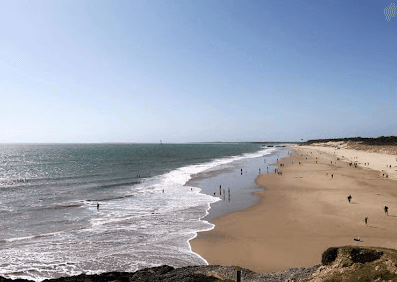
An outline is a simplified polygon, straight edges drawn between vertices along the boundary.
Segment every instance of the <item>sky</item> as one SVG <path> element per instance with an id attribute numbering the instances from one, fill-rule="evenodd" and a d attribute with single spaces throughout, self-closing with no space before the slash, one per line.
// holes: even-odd
<path id="1" fill-rule="evenodd" d="M 291 142 L 311 139 L 349 137 L 372 137 L 397 135 L 397 16 L 388 19 L 383 11 L 389 2 L 374 0 L 292 0 L 288 1 L 274 0 L 222 0 L 84 1 L 1 0 L 0 5 L 0 143 L 102 143 L 106 142 L 173 143 L 193 142 L 286 141 Z"/>

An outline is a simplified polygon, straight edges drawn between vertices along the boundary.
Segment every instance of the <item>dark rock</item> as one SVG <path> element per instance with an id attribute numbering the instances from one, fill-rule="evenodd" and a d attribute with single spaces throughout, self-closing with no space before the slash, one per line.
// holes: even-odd
<path id="1" fill-rule="evenodd" d="M 17 279 L 13 280 L 5 278 L 0 276 L 0 282 L 7 282 L 11 281 L 16 282 L 31 282 L 31 280 L 21 279 Z"/>
<path id="2" fill-rule="evenodd" d="M 43 280 L 47 282 L 133 282 L 219 282 L 236 281 L 236 271 L 234 266 L 219 266 L 215 265 L 201 266 L 192 266 L 180 268 L 174 268 L 170 266 L 162 265 L 164 266 L 142 269 L 133 273 L 123 272 L 111 272 L 93 275 L 82 274 L 75 276 Z M 307 277 L 317 270 L 318 266 L 308 268 L 295 268 L 284 271 L 268 274 L 259 274 L 244 268 L 241 271 L 242 281 L 247 282 L 261 281 L 262 282 L 273 282 L 296 281 Z M 0 282 L 32 282 L 24 279 L 13 280 L 0 277 Z"/>

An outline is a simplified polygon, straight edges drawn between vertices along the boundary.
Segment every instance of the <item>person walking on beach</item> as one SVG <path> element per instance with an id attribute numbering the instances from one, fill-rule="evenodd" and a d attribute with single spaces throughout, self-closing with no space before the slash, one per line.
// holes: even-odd
<path id="1" fill-rule="evenodd" d="M 365 217 L 365 224 L 367 227 L 368 218 L 369 217 Z"/>
<path id="2" fill-rule="evenodd" d="M 350 194 L 347 198 L 349 202 L 350 203 L 352 199 L 352 196 Z"/>
<path id="3" fill-rule="evenodd" d="M 221 184 L 219 187 L 219 194 L 222 195 L 221 188 Z"/>
<path id="4" fill-rule="evenodd" d="M 99 211 L 99 203 L 97 203 L 97 211 Z"/>
<path id="5" fill-rule="evenodd" d="M 384 210 L 385 214 L 389 215 L 388 214 L 388 207 L 386 206 L 384 206 Z"/>

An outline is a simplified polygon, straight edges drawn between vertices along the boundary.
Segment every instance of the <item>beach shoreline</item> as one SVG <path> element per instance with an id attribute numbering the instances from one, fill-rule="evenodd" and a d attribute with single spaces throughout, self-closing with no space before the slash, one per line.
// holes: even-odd
<path id="1" fill-rule="evenodd" d="M 345 160 L 341 161 L 342 156 L 312 146 L 301 146 L 293 148 L 297 151 L 293 155 L 279 161 L 281 175 L 273 173 L 261 175 L 257 178 L 257 183 L 267 189 L 255 193 L 261 197 L 258 204 L 242 211 L 233 212 L 210 222 L 216 225 L 210 232 L 203 232 L 190 242 L 192 250 L 207 260 L 209 264 L 238 265 L 262 273 L 283 270 L 293 267 L 309 267 L 320 263 L 322 252 L 330 246 L 352 245 L 397 248 L 397 244 L 394 239 L 397 235 L 397 206 L 393 208 L 397 195 L 393 190 L 397 185 L 396 179 L 382 177 L 381 171 L 371 169 L 363 163 L 376 163 L 374 159 L 368 160 L 364 151 L 332 149 L 343 153 Z M 346 152 L 354 153 L 359 161 L 359 166 L 351 165 Z M 386 205 L 390 207 L 389 215 L 385 214 L 382 208 Z M 350 204 L 347 199 L 348 194 L 354 198 Z M 368 226 L 363 220 L 368 216 Z M 372 157 L 380 157 L 372 153 Z M 359 242 L 353 240 L 359 238 Z"/>
<path id="2" fill-rule="evenodd" d="M 250 158 L 245 158 L 224 166 L 222 166 L 215 170 L 206 171 L 195 175 L 184 185 L 189 186 L 197 187 L 201 189 L 200 193 L 206 194 L 210 196 L 218 197 L 219 201 L 211 203 L 208 214 L 200 220 L 211 221 L 230 213 L 248 208 L 255 205 L 259 202 L 260 197 L 254 193 L 265 189 L 256 183 L 256 179 L 261 172 L 274 171 L 277 160 L 287 156 L 289 149 L 289 145 L 280 149 L 276 149 L 272 147 L 264 148 L 254 154 L 257 156 Z"/>

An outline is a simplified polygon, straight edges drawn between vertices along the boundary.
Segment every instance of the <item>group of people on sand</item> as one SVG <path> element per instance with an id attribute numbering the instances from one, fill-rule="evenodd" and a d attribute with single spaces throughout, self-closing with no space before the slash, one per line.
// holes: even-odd
<path id="1" fill-rule="evenodd" d="M 384 212 L 388 217 L 389 207 L 385 205 L 383 209 L 384 209 Z M 353 195 L 348 195 L 348 197 L 347 198 L 349 203 L 351 203 L 353 197 L 351 196 Z M 368 223 L 368 217 L 365 217 L 364 220 L 366 226 Z M 349 163 L 350 166 L 355 165 L 353 166 L 357 167 L 357 163 L 351 163 L 353 162 Z M 383 174 L 382 176 L 388 178 L 388 175 L 384 173 Z M 387 165 L 386 167 L 391 168 L 391 165 Z M 335 175 L 331 174 L 331 178 L 333 178 L 333 176 Z M 365 163 L 365 165 L 369 165 L 369 163 Z M 316 164 L 317 162 L 317 156 L 316 158 Z M 360 239 L 357 239 L 357 241 L 360 241 Z M 353 158 L 357 159 L 357 157 L 352 158 L 355 159 Z M 337 163 L 335 162 L 334 162 L 335 165 Z M 331 160 L 331 163 L 334 163 L 332 162 Z M 396 160 L 397 162 L 397 157 Z M 302 154 L 301 156 L 303 156 Z M 311 153 L 312 155 L 312 152 Z M 299 163 L 300 165 L 300 162 Z M 327 174 L 328 176 L 328 173 Z"/>
<path id="2" fill-rule="evenodd" d="M 227 191 L 228 195 L 228 200 L 230 203 L 231 198 L 230 189 L 229 187 Z M 222 196 L 222 187 L 220 184 L 219 189 L 219 195 Z M 226 197 L 226 193 L 224 188 L 223 190 L 223 199 L 224 201 Z M 214 192 L 214 197 L 216 194 L 216 192 Z"/>
<path id="3" fill-rule="evenodd" d="M 384 206 L 384 211 L 387 216 L 388 214 L 388 208 L 389 210 L 388 206 Z M 365 225 L 367 225 L 368 219 L 368 217 L 365 217 L 364 221 L 365 219 Z"/>
<path id="4" fill-rule="evenodd" d="M 385 205 L 384 207 L 384 211 L 386 215 L 388 215 L 389 207 Z M 349 203 L 351 203 L 352 197 L 352 195 L 349 195 L 347 198 Z M 368 222 L 368 217 L 366 217 L 364 218 L 365 224 L 366 226 Z"/>

